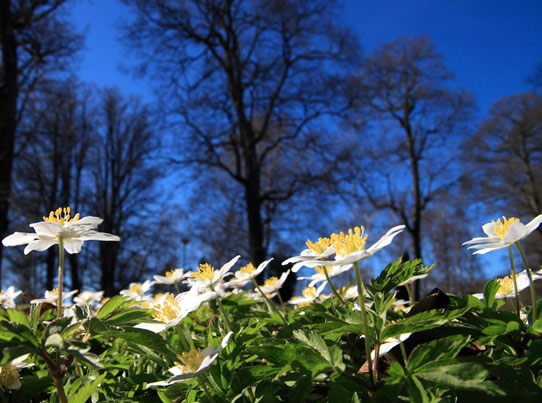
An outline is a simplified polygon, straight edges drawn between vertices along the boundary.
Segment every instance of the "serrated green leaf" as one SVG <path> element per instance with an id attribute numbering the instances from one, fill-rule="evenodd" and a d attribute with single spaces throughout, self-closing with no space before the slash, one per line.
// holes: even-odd
<path id="1" fill-rule="evenodd" d="M 30 324 L 27 315 L 23 312 L 19 311 L 15 309 L 8 309 L 7 312 L 8 317 L 11 322 L 24 326 L 30 329 Z"/>
<path id="2" fill-rule="evenodd" d="M 464 346 L 468 344 L 470 338 L 462 335 L 455 335 L 453 336 L 447 337 L 440 339 L 434 340 L 428 343 L 419 345 L 413 350 L 408 359 L 408 365 L 407 365 L 409 373 L 415 373 L 416 369 L 432 361 L 433 361 L 445 358 L 454 358 Z"/>
<path id="3" fill-rule="evenodd" d="M 342 351 L 336 346 L 328 347 L 324 339 L 318 333 L 306 331 L 297 330 L 293 332 L 293 336 L 313 349 L 319 354 L 336 370 L 340 372 L 344 371 L 345 367 L 342 358 Z"/>
<path id="4" fill-rule="evenodd" d="M 168 349 L 166 341 L 158 334 L 152 332 L 145 329 L 131 328 L 126 328 L 119 330 L 108 330 L 102 333 L 105 336 L 122 339 L 128 342 L 138 344 L 147 347 L 155 352 L 167 357 L 171 361 L 175 360 L 175 354 Z"/>
<path id="5" fill-rule="evenodd" d="M 411 402 L 429 403 L 429 397 L 424 387 L 420 381 L 414 374 L 406 378 L 406 383 L 407 389 Z"/>

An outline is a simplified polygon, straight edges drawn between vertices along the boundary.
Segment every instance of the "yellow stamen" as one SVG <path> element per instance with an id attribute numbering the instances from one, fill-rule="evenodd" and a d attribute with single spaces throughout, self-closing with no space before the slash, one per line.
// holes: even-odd
<path id="1" fill-rule="evenodd" d="M 316 298 L 316 288 L 313 286 L 309 286 L 304 289 L 302 293 L 307 298 L 312 299 Z"/>
<path id="2" fill-rule="evenodd" d="M 79 221 L 80 215 L 78 212 L 72 219 L 71 216 L 71 208 L 67 207 L 61 208 L 59 207 L 56 211 L 51 211 L 48 217 L 43 217 L 44 222 L 54 223 L 60 225 L 65 225 L 66 223 Z"/>
<path id="3" fill-rule="evenodd" d="M 0 368 L 0 383 L 4 388 L 8 388 L 18 381 L 20 377 L 18 370 L 14 365 L 10 364 L 6 364 Z"/>
<path id="4" fill-rule="evenodd" d="M 325 276 L 324 267 L 322 266 L 318 266 L 314 268 L 317 273 L 323 276 Z M 330 266 L 326 266 L 326 268 L 328 275 L 332 271 L 332 267 Z"/>
<path id="5" fill-rule="evenodd" d="M 512 295 L 514 292 L 514 284 L 512 276 L 510 275 L 511 276 L 506 276 L 502 279 L 498 279 L 500 286 L 497 292 L 497 293 L 501 293 L 507 295 Z M 516 279 L 517 279 L 517 274 L 515 275 Z"/>
<path id="6" fill-rule="evenodd" d="M 201 350 L 195 348 L 187 352 L 183 352 L 182 354 L 177 354 L 177 358 L 181 361 L 179 362 L 175 362 L 175 364 L 178 368 L 182 370 L 182 373 L 196 372 L 199 368 L 204 358 Z"/>
<path id="7" fill-rule="evenodd" d="M 143 294 L 142 287 L 142 285 L 138 283 L 133 283 L 135 284 L 131 284 L 129 288 L 130 291 L 137 294 Z"/>
<path id="8" fill-rule="evenodd" d="M 349 229 L 347 234 L 340 232 L 340 234 L 331 234 L 331 242 L 334 249 L 339 257 L 343 257 L 355 252 L 363 251 L 365 247 L 367 236 L 364 232 L 364 226 L 359 227 L 355 226 L 353 230 Z"/>
<path id="9" fill-rule="evenodd" d="M 206 279 L 212 282 L 214 277 L 214 269 L 210 264 L 206 263 L 205 264 L 201 264 L 198 268 L 198 272 L 195 272 L 191 273 L 192 277 L 196 278 L 197 279 Z"/>
<path id="10" fill-rule="evenodd" d="M 276 285 L 279 279 L 276 277 L 274 276 L 269 278 L 265 281 L 264 286 L 267 286 L 272 287 Z"/>
<path id="11" fill-rule="evenodd" d="M 508 232 L 511 224 L 515 222 L 519 222 L 521 221 L 517 218 L 512 217 L 507 219 L 507 218 L 503 216 L 503 220 L 502 224 L 500 219 L 495 222 L 494 220 L 492 221 L 495 225 L 495 232 L 500 239 L 504 239 Z"/>
<path id="12" fill-rule="evenodd" d="M 315 252 L 316 256 L 321 254 L 329 247 L 331 243 L 329 238 L 320 238 L 319 237 L 318 242 L 314 243 L 311 240 L 307 240 L 306 244 L 308 248 Z"/>
<path id="13" fill-rule="evenodd" d="M 164 275 L 168 278 L 170 278 L 174 276 L 176 272 L 176 269 L 172 269 L 174 270 L 168 271 Z"/>
<path id="14" fill-rule="evenodd" d="M 252 263 L 250 263 L 246 266 L 242 267 L 241 268 L 239 271 L 244 273 L 251 274 L 256 270 L 256 269 Z"/>
<path id="15" fill-rule="evenodd" d="M 152 308 L 157 312 L 152 316 L 156 319 L 166 323 L 176 318 L 181 310 L 181 308 L 177 302 L 172 294 L 168 294 L 163 300 L 162 303 L 156 305 Z"/>

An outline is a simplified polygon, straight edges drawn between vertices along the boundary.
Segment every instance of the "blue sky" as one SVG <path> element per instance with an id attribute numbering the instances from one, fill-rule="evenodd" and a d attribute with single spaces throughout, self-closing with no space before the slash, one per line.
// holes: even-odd
<path id="1" fill-rule="evenodd" d="M 501 97 L 526 90 L 524 79 L 542 59 L 542 0 L 387 0 L 383 1 L 367 0 L 345 0 L 344 23 L 351 26 L 360 38 L 360 42 L 367 53 L 380 44 L 407 35 L 430 35 L 437 49 L 445 56 L 447 67 L 455 74 L 457 86 L 471 91 L 478 103 L 482 118 L 493 103 Z M 87 29 L 86 49 L 81 56 L 81 64 L 78 73 L 82 80 L 95 82 L 100 85 L 119 86 L 126 94 L 139 94 L 151 101 L 152 95 L 149 83 L 134 78 L 120 67 L 129 65 L 133 60 L 118 41 L 118 32 L 114 25 L 127 18 L 128 9 L 117 0 L 78 1 L 72 9 L 77 27 Z"/>

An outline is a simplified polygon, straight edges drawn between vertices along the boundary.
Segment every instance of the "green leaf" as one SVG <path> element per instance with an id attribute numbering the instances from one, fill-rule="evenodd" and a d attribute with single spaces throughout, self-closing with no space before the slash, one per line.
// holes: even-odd
<path id="1" fill-rule="evenodd" d="M 409 357 L 407 366 L 410 373 L 415 373 L 416 369 L 430 362 L 444 358 L 454 358 L 464 346 L 468 344 L 470 338 L 462 335 L 456 335 L 434 340 L 428 343 L 418 345 L 412 352 Z"/>
<path id="2" fill-rule="evenodd" d="M 30 329 L 30 323 L 29 323 L 27 315 L 24 313 L 15 309 L 8 309 L 7 312 L 9 320 L 14 323 L 24 326 Z"/>
<path id="3" fill-rule="evenodd" d="M 137 301 L 131 300 L 127 297 L 117 295 L 108 300 L 99 310 L 96 315 L 96 318 L 100 319 L 104 319 L 110 314 L 117 309 L 120 309 L 129 306 L 137 304 Z"/>
<path id="4" fill-rule="evenodd" d="M 13 347 L 7 347 L 2 350 L 2 357 L 0 361 L 0 366 L 4 365 L 9 362 L 23 355 L 28 354 L 32 354 L 37 353 L 37 349 L 35 347 L 27 345 L 20 345 Z"/>
<path id="5" fill-rule="evenodd" d="M 74 395 L 68 396 L 69 403 L 84 403 L 88 401 L 92 394 L 99 386 L 105 378 L 107 374 L 103 374 L 98 376 L 92 381 L 80 387 Z"/>
<path id="6" fill-rule="evenodd" d="M 342 352 L 338 346 L 334 346 L 328 347 L 324 339 L 316 332 L 297 330 L 293 332 L 293 336 L 310 347 L 322 356 L 336 371 L 341 372 L 345 370 L 345 365 L 342 359 Z"/>
<path id="7" fill-rule="evenodd" d="M 499 336 L 507 334 L 514 331 L 519 330 L 520 326 L 519 322 L 513 321 L 504 322 L 497 324 L 491 325 L 481 330 L 485 335 L 492 336 Z"/>
<path id="8" fill-rule="evenodd" d="M 139 344 L 139 345 L 147 347 L 155 352 L 166 356 L 169 360 L 174 361 L 175 359 L 175 354 L 168 349 L 165 340 L 160 335 L 144 329 L 132 328 L 125 328 L 127 329 L 115 330 L 108 330 L 102 333 L 103 335 L 115 338 L 120 338 L 131 343 Z"/>
<path id="9" fill-rule="evenodd" d="M 498 279 L 494 279 L 489 281 L 488 281 L 485 286 L 483 292 L 485 304 L 490 308 L 492 308 L 494 302 L 495 296 L 497 292 L 500 287 L 500 283 Z"/>
<path id="10" fill-rule="evenodd" d="M 414 374 L 406 378 L 406 383 L 407 389 L 411 402 L 429 403 L 429 398 L 426 391 L 424 387 L 420 381 Z"/>

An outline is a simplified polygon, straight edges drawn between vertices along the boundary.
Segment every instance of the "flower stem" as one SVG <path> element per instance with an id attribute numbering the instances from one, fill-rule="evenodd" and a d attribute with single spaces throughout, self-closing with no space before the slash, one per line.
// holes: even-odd
<path id="1" fill-rule="evenodd" d="M 209 382 L 205 375 L 206 374 L 202 374 L 196 379 L 198 379 L 198 383 L 201 385 L 210 401 L 213 403 L 215 403 L 215 401 L 211 394 L 210 394 L 207 382 Z"/>
<path id="2" fill-rule="evenodd" d="M 217 292 L 216 300 L 217 304 L 222 315 L 226 323 L 226 325 L 228 329 L 228 331 L 232 331 L 232 325 L 227 315 L 221 302 L 220 296 L 219 296 Z M 210 287 L 212 291 L 216 293 L 216 291 L 213 286 L 214 285 L 210 284 Z"/>
<path id="3" fill-rule="evenodd" d="M 537 320 L 536 301 L 536 292 L 531 270 L 529 265 L 525 254 L 518 240 L 515 244 L 519 251 L 526 269 L 529 278 L 530 284 L 530 288 L 532 303 L 532 323 Z"/>
<path id="4" fill-rule="evenodd" d="M 339 294 L 337 290 L 334 286 L 332 282 L 328 272 L 326 266 L 322 266 L 325 276 L 330 287 L 333 293 L 339 300 L 344 306 L 345 302 L 341 296 Z"/>
<path id="5" fill-rule="evenodd" d="M 515 266 L 514 262 L 512 246 L 509 246 L 509 253 L 513 282 L 515 295 L 516 303 L 516 307 L 518 318 L 520 318 L 521 305 L 519 297 L 518 287 L 517 284 Z"/>
<path id="6" fill-rule="evenodd" d="M 58 279 L 58 285 L 57 292 L 58 290 L 57 311 L 57 317 L 58 319 L 62 318 L 62 312 L 63 290 L 63 278 L 64 256 L 63 237 L 59 235 L 58 239 L 59 243 L 59 256 Z"/>
<path id="7" fill-rule="evenodd" d="M 288 326 L 288 323 L 285 318 L 277 308 L 269 299 L 261 289 L 254 278 L 252 278 L 252 281 L 254 286 L 260 293 L 264 298 L 269 309 L 276 312 L 279 315 L 285 326 Z"/>
<path id="8" fill-rule="evenodd" d="M 361 277 L 358 262 L 354 262 L 354 269 L 356 277 L 356 281 L 358 289 L 358 299 L 361 311 L 361 315 L 364 332 L 364 338 L 366 354 L 367 364 L 368 362 L 369 380 L 369 384 L 371 388 L 374 387 L 375 382 L 372 364 L 370 343 L 369 340 L 369 336 L 367 316 L 365 304 L 364 288 L 361 281 Z"/>

